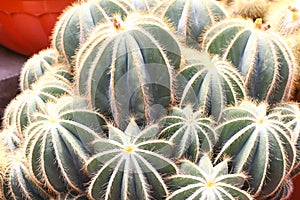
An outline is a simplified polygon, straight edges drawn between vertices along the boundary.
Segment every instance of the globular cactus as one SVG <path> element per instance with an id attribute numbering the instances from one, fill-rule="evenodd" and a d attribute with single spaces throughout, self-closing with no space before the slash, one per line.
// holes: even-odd
<path id="1" fill-rule="evenodd" d="M 61 54 L 63 58 L 68 64 L 72 64 L 74 55 L 81 44 L 85 42 L 89 34 L 94 27 L 99 23 L 106 22 L 110 22 L 115 14 L 116 15 L 126 16 L 129 11 L 133 9 L 125 1 L 113 0 L 90 0 L 88 1 L 82 1 L 79 3 L 74 4 L 66 9 L 61 16 L 56 24 L 52 37 L 52 46 L 56 48 Z"/>
<path id="2" fill-rule="evenodd" d="M 141 200 L 156 199 L 158 200 L 163 199 L 168 195 L 167 187 L 164 182 L 163 177 L 177 173 L 177 166 L 168 158 L 172 153 L 172 144 L 168 141 L 156 139 L 159 129 L 157 124 L 150 125 L 141 130 L 136 123 L 132 120 L 124 132 L 109 124 L 109 139 L 102 139 L 94 142 L 94 148 L 97 153 L 92 156 L 87 162 L 85 167 L 91 178 L 91 181 L 88 190 L 89 197 L 92 199 L 137 199 Z"/>
<path id="3" fill-rule="evenodd" d="M 250 192 L 258 199 L 267 197 L 275 193 L 294 167 L 296 156 L 296 149 L 294 144 L 291 140 L 293 133 L 281 119 L 279 112 L 272 112 L 266 103 L 262 102 L 258 104 L 245 100 L 237 106 L 228 108 L 223 111 L 223 121 L 216 129 L 219 139 L 215 147 L 217 153 L 216 162 L 220 162 L 225 157 L 231 157 L 232 169 L 235 172 L 245 172 L 249 177 L 245 186 L 250 188 Z"/>
<path id="4" fill-rule="evenodd" d="M 3 185 L 3 191 L 4 199 L 9 200 L 14 200 L 18 199 L 27 200 L 33 200 L 31 199 L 39 200 L 50 199 L 51 196 L 33 179 L 31 174 L 28 169 L 26 162 L 22 153 L 22 151 L 17 151 L 16 155 L 9 159 L 9 163 L 5 170 L 5 179 Z"/>
<path id="5" fill-rule="evenodd" d="M 115 123 L 120 127 L 126 127 L 129 119 L 133 114 L 140 121 L 146 122 L 154 121 L 161 116 L 160 111 L 169 106 L 170 103 L 174 101 L 173 80 L 172 81 L 173 68 L 178 68 L 180 64 L 180 56 L 181 54 L 178 42 L 165 23 L 156 17 L 151 15 L 142 15 L 134 13 L 127 17 L 124 22 L 119 18 L 114 18 L 114 23 L 109 23 L 99 24 L 91 34 L 88 41 L 82 47 L 77 54 L 76 65 L 77 70 L 76 85 L 79 94 L 86 96 L 101 113 L 109 115 L 112 114 Z"/>
<path id="6" fill-rule="evenodd" d="M 270 7 L 270 11 L 266 17 L 266 21 L 270 24 L 273 29 L 277 31 L 281 34 L 285 36 L 294 35 L 298 35 L 300 32 L 300 1 L 298 0 L 285 0 L 274 4 Z"/>
<path id="7" fill-rule="evenodd" d="M 58 63 L 58 55 L 59 53 L 55 50 L 50 48 L 41 51 L 37 54 L 34 55 L 29 59 L 25 62 L 22 68 L 20 76 L 20 87 L 21 91 L 23 91 L 27 89 L 30 89 L 30 85 L 35 82 L 43 75 L 44 75 L 45 71 L 49 70 L 57 61 Z"/>
<path id="8" fill-rule="evenodd" d="M 64 193 L 71 189 L 78 192 L 84 192 L 84 185 L 88 179 L 82 170 L 84 164 L 87 160 L 92 151 L 91 146 L 91 142 L 100 137 L 103 131 L 103 127 L 106 123 L 105 118 L 101 115 L 89 108 L 89 102 L 84 98 L 73 96 L 61 97 L 57 102 L 48 102 L 41 111 L 34 113 L 35 121 L 31 123 L 26 130 L 27 139 L 25 144 L 26 148 L 26 160 L 27 158 L 30 171 L 33 175 L 35 180 L 55 194 Z"/>
<path id="9" fill-rule="evenodd" d="M 235 0 L 231 3 L 230 8 L 232 11 L 233 15 L 238 16 L 240 16 L 247 19 L 252 19 L 254 20 L 258 18 L 264 18 L 264 17 L 268 11 L 269 7 L 269 3 L 268 0 Z"/>
<path id="10" fill-rule="evenodd" d="M 249 200 L 253 199 L 250 194 L 245 191 L 241 189 L 243 185 L 247 178 L 244 174 L 240 173 L 234 173 L 230 174 L 228 170 L 228 162 L 229 161 L 225 160 L 214 167 L 208 155 L 203 156 L 198 164 L 193 163 L 187 160 L 182 160 L 179 164 L 180 172 L 182 173 L 170 177 L 167 183 L 173 193 L 165 199 L 170 200 L 178 200 L 189 199 L 193 200 L 200 199 L 208 199 L 221 200 L 232 199 Z"/>
<path id="11" fill-rule="evenodd" d="M 220 55 L 222 59 L 226 59 L 233 63 L 239 70 L 245 78 L 245 87 L 247 90 L 248 95 L 258 100 L 266 100 L 268 103 L 273 104 L 282 101 L 286 101 L 290 99 L 293 91 L 293 83 L 296 66 L 295 58 L 291 50 L 280 35 L 269 29 L 262 23 L 261 19 L 257 19 L 254 24 L 252 21 L 243 19 L 227 19 L 213 26 L 204 34 L 202 48 L 211 53 Z"/>
<path id="12" fill-rule="evenodd" d="M 177 95 L 181 105 L 193 104 L 197 106 L 203 106 L 206 113 L 211 116 L 217 121 L 219 119 L 223 109 L 228 105 L 234 105 L 246 95 L 244 87 L 243 77 L 236 68 L 226 61 L 221 60 L 217 55 L 210 55 L 206 53 L 200 53 L 197 51 L 189 51 L 189 57 L 188 57 L 185 65 L 179 71 L 176 77 L 177 85 Z"/>
<path id="13" fill-rule="evenodd" d="M 156 5 L 161 1 L 159 0 L 123 0 L 126 1 L 131 5 L 134 10 L 142 11 L 151 12 Z"/>
<path id="14" fill-rule="evenodd" d="M 74 192 L 67 192 L 69 193 L 64 194 L 66 193 L 61 193 L 61 194 L 50 200 L 89 200 L 87 196 L 84 194 L 77 194 Z"/>
<path id="15" fill-rule="evenodd" d="M 24 135 L 24 130 L 33 120 L 33 113 L 36 111 L 41 109 L 47 101 L 55 101 L 59 97 L 63 95 L 69 95 L 73 94 L 73 90 L 70 84 L 63 81 L 60 81 L 54 78 L 44 77 L 46 78 L 41 78 L 38 82 L 31 85 L 31 89 L 28 89 L 17 95 L 15 99 L 12 100 L 5 110 L 3 121 L 4 128 L 8 126 L 14 127 L 20 135 Z"/>
<path id="16" fill-rule="evenodd" d="M 169 114 L 161 119 L 160 123 L 162 127 L 162 130 L 159 135 L 162 138 L 166 138 L 174 144 L 175 151 L 174 149 L 176 159 L 177 158 L 186 158 L 192 161 L 198 161 L 201 155 L 208 152 L 212 152 L 212 150 L 216 140 L 215 132 L 213 126 L 213 121 L 209 118 L 205 116 L 205 112 L 200 108 L 194 111 L 193 106 L 189 105 L 183 108 L 175 107 L 170 110 Z"/>
<path id="17" fill-rule="evenodd" d="M 205 31 L 207 27 L 227 17 L 228 14 L 221 4 L 220 4 L 214 0 L 164 0 L 155 8 L 153 12 L 159 17 L 163 18 L 167 18 L 175 27 L 177 32 L 183 37 L 183 42 L 186 46 L 199 48 L 199 43 L 200 37 Z"/>

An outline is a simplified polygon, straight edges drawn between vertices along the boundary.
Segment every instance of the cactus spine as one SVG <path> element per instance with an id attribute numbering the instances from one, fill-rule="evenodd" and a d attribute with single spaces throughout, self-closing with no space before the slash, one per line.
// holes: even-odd
<path id="1" fill-rule="evenodd" d="M 172 144 L 167 141 L 157 139 L 158 130 L 158 125 L 150 125 L 141 130 L 132 119 L 128 126 L 124 132 L 113 126 L 109 125 L 109 139 L 102 139 L 94 142 L 94 148 L 97 153 L 90 158 L 86 165 L 86 169 L 92 178 L 88 191 L 89 196 L 93 199 L 137 199 L 141 200 L 154 199 L 164 199 L 169 193 L 162 177 L 177 173 L 177 168 L 173 162 L 167 158 L 172 154 Z"/>
<path id="2" fill-rule="evenodd" d="M 177 83 L 178 96 L 180 101 L 180 105 L 193 104 L 197 106 L 203 106 L 207 114 L 212 116 L 215 120 L 219 120 L 222 110 L 228 105 L 234 105 L 245 96 L 243 77 L 240 74 L 231 64 L 218 58 L 218 56 L 211 56 L 206 53 L 200 53 L 196 51 L 190 51 L 189 54 L 193 56 L 187 59 L 186 65 L 178 73 L 176 77 Z"/>
<path id="3" fill-rule="evenodd" d="M 227 13 L 223 7 L 217 2 L 213 0 L 164 0 L 155 8 L 154 13 L 163 18 L 167 18 L 175 27 L 177 32 L 184 37 L 184 42 L 183 42 L 186 46 L 199 48 L 199 41 L 200 37 L 204 32 L 207 26 L 214 24 L 224 18 L 227 17 Z"/>
<path id="4" fill-rule="evenodd" d="M 213 26 L 204 34 L 202 48 L 208 51 L 208 52 L 220 55 L 223 59 L 227 59 L 237 67 L 245 78 L 245 87 L 247 90 L 248 95 L 258 100 L 265 100 L 271 104 L 282 101 L 290 100 L 293 90 L 292 84 L 294 80 L 296 65 L 294 56 L 290 49 L 284 41 L 278 34 L 271 30 L 264 31 L 269 28 L 262 24 L 261 19 L 257 19 L 255 23 L 241 19 L 227 19 Z"/>
<path id="5" fill-rule="evenodd" d="M 56 48 L 61 54 L 63 58 L 68 64 L 72 64 L 74 55 L 75 55 L 76 51 L 81 44 L 85 42 L 90 32 L 98 23 L 111 21 L 111 17 L 117 14 L 125 17 L 132 8 L 124 1 L 112 0 L 89 0 L 74 4 L 64 11 L 64 12 L 57 23 L 52 36 L 52 46 Z"/>
<path id="6" fill-rule="evenodd" d="M 124 22 L 121 19 L 115 18 L 113 23 L 106 23 L 98 25 L 88 40 L 78 53 L 76 62 L 77 72 L 76 83 L 77 89 L 81 95 L 86 95 L 95 107 L 99 109 L 102 114 L 109 114 L 110 110 L 114 120 L 117 125 L 121 127 L 126 127 L 129 118 L 133 115 L 140 121 L 143 119 L 147 122 L 157 120 L 160 116 L 158 113 L 169 105 L 173 100 L 174 96 L 172 74 L 174 68 L 178 68 L 180 64 L 180 49 L 177 41 L 164 22 L 151 15 L 143 15 L 133 14 L 128 16 Z M 154 105 L 159 105 L 157 109 Z"/>
<path id="7" fill-rule="evenodd" d="M 212 126 L 213 123 L 211 119 L 204 117 L 204 111 L 201 109 L 194 111 L 192 106 L 188 105 L 182 109 L 177 107 L 172 108 L 169 115 L 162 118 L 161 123 L 163 129 L 160 133 L 160 137 L 164 138 L 168 138 L 168 140 L 174 144 L 175 151 L 174 149 L 176 159 L 177 158 L 182 158 L 184 157 L 193 161 L 197 161 L 203 153 L 211 152 L 216 140 L 215 132 Z"/>
<path id="8" fill-rule="evenodd" d="M 233 11 L 233 15 L 241 16 L 242 17 L 248 19 L 252 19 L 254 20 L 258 18 L 264 18 L 264 17 L 268 11 L 269 7 L 269 3 L 268 0 L 235 0 L 231 3 L 231 7 Z"/>
<path id="9" fill-rule="evenodd" d="M 56 103 L 48 102 L 40 112 L 35 113 L 35 120 L 26 130 L 27 139 L 26 142 L 26 157 L 29 163 L 30 170 L 36 181 L 43 185 L 51 191 L 57 194 L 66 192 L 70 189 L 78 192 L 82 192 L 84 188 L 84 184 L 88 179 L 82 171 L 83 165 L 92 151 L 90 146 L 92 141 L 99 137 L 103 131 L 102 128 L 106 123 L 103 116 L 89 109 L 87 100 L 75 96 L 69 97 L 61 97 Z"/>
<path id="10" fill-rule="evenodd" d="M 219 140 L 215 148 L 220 150 L 215 160 L 218 162 L 225 156 L 232 158 L 233 170 L 236 172 L 246 172 L 249 177 L 248 182 L 252 194 L 258 198 L 265 198 L 277 191 L 284 180 L 293 168 L 295 163 L 296 153 L 296 149 L 291 139 L 293 132 L 280 120 L 280 115 L 276 112 L 271 112 L 267 104 L 265 103 L 256 104 L 249 101 L 243 101 L 240 105 L 228 108 L 223 111 L 223 122 L 217 127 L 216 131 L 219 136 Z"/>
<path id="11" fill-rule="evenodd" d="M 244 182 L 247 178 L 244 174 L 228 174 L 228 166 L 227 159 L 213 167 L 213 165 L 208 155 L 203 156 L 198 164 L 193 163 L 187 160 L 182 160 L 179 164 L 181 172 L 180 174 L 170 177 L 167 183 L 173 192 L 166 200 L 198 199 L 213 199 L 218 200 L 233 199 L 252 200 L 252 196 L 245 191 L 241 189 Z"/>

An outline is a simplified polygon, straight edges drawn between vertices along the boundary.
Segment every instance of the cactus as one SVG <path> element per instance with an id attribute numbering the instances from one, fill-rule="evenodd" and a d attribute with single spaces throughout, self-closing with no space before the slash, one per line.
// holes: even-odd
<path id="1" fill-rule="evenodd" d="M 92 151 L 91 146 L 92 141 L 101 136 L 102 128 L 106 123 L 103 116 L 89 109 L 87 100 L 81 97 L 69 96 L 60 98 L 56 103 L 48 102 L 41 111 L 35 113 L 35 121 L 31 123 L 26 130 L 27 139 L 26 144 L 26 158 L 28 159 L 30 171 L 34 176 L 35 180 L 46 187 L 51 191 L 58 194 L 62 192 L 67 192 L 69 188 L 82 193 L 84 189 L 84 184 L 88 179 L 82 171 L 83 165 Z"/>
<path id="2" fill-rule="evenodd" d="M 89 40 L 84 44 L 77 54 L 76 65 L 77 70 L 76 85 L 80 95 L 87 96 L 94 106 L 99 109 L 101 113 L 110 115 L 109 111 L 111 111 L 114 121 L 119 127 L 126 127 L 129 119 L 133 115 L 141 122 L 149 122 L 157 120 L 160 116 L 160 111 L 167 107 L 173 101 L 174 95 L 172 78 L 173 68 L 177 68 L 180 64 L 180 49 L 177 41 L 164 22 L 156 17 L 151 15 L 141 15 L 133 13 L 127 17 L 124 23 L 120 18 L 115 18 L 113 23 L 106 23 L 98 25 L 90 36 Z"/>
<path id="3" fill-rule="evenodd" d="M 88 36 L 91 31 L 98 23 L 105 22 L 110 22 L 112 17 L 117 14 L 125 17 L 132 8 L 124 1 L 112 0 L 90 0 L 88 1 L 82 1 L 69 7 L 65 10 L 56 24 L 52 37 L 52 46 L 56 48 L 61 54 L 63 58 L 68 64 L 72 64 L 74 55 L 75 55 L 76 51 L 81 44 L 85 42 Z"/>
<path id="4" fill-rule="evenodd" d="M 84 194 L 77 194 L 73 192 L 69 192 L 66 194 L 62 193 L 54 199 L 52 200 L 88 200 L 88 197 Z"/>
<path id="5" fill-rule="evenodd" d="M 128 0 L 126 1 L 130 3 L 130 4 L 133 8 L 135 10 L 150 12 L 151 12 L 156 5 L 161 1 L 159 0 Z M 125 1 L 127 0 L 125 0 L 123 0 Z"/>
<path id="6" fill-rule="evenodd" d="M 270 12 L 269 13 L 266 17 L 267 22 L 271 25 L 272 28 L 280 33 L 285 36 L 292 35 L 298 35 L 300 32 L 300 11 L 299 0 L 285 0 L 272 5 L 270 8 Z"/>
<path id="7" fill-rule="evenodd" d="M 264 18 L 269 9 L 269 4 L 268 0 L 234 0 L 231 4 L 230 8 L 232 9 L 233 15 L 240 16 L 247 19 L 252 19 L 254 20 L 258 18 Z"/>
<path id="8" fill-rule="evenodd" d="M 21 91 L 23 91 L 27 89 L 30 89 L 30 85 L 35 82 L 48 70 L 58 61 L 58 55 L 59 53 L 55 50 L 50 48 L 41 51 L 37 54 L 33 55 L 32 57 L 25 62 L 22 68 L 20 76 L 20 85 Z"/>
<path id="9" fill-rule="evenodd" d="M 268 103 L 273 104 L 282 101 L 286 101 L 290 99 L 294 89 L 292 85 L 293 83 L 296 66 L 294 55 L 282 38 L 278 34 L 271 30 L 264 30 L 269 28 L 262 24 L 261 19 L 257 19 L 254 24 L 252 21 L 241 19 L 227 19 L 213 26 L 204 34 L 202 48 L 211 53 L 220 55 L 224 59 L 228 59 L 236 67 L 237 67 L 245 78 L 245 87 L 247 90 L 248 95 L 258 100 L 266 100 Z"/>
<path id="10" fill-rule="evenodd" d="M 54 101 L 62 95 L 72 95 L 72 89 L 71 85 L 53 78 L 44 77 L 40 79 L 37 83 L 31 85 L 31 89 L 25 90 L 14 99 L 10 103 L 6 109 L 4 115 L 3 126 L 5 127 L 10 126 L 14 127 L 17 131 L 19 135 L 24 135 L 24 129 L 32 122 L 33 118 L 33 113 L 38 110 L 48 101 Z"/>
<path id="11" fill-rule="evenodd" d="M 297 151 L 297 153 L 296 162 L 294 167 L 290 174 L 291 178 L 292 178 L 297 175 L 300 171 L 300 113 L 299 104 L 290 102 L 291 103 L 282 103 L 275 106 L 277 107 L 272 108 L 273 113 L 274 112 L 278 112 L 280 115 L 281 119 L 292 131 L 291 140 L 296 147 Z"/>
<path id="12" fill-rule="evenodd" d="M 219 120 L 222 110 L 228 105 L 235 105 L 240 99 L 244 98 L 245 94 L 243 78 L 240 74 L 230 63 L 223 61 L 217 56 L 211 56 L 206 53 L 200 53 L 196 51 L 190 51 L 188 55 L 192 55 L 187 60 L 187 64 L 179 71 L 176 77 L 177 82 L 177 95 L 180 100 L 180 105 L 190 104 L 194 104 L 197 106 L 203 106 L 207 114 L 215 118 L 215 120 Z"/>
<path id="13" fill-rule="evenodd" d="M 232 199 L 251 200 L 252 198 L 250 194 L 243 190 L 241 188 L 244 182 L 247 178 L 244 174 L 228 174 L 228 168 L 227 159 L 215 166 L 214 167 L 208 155 L 204 155 L 201 159 L 198 165 L 187 160 L 182 160 L 179 164 L 181 172 L 180 174 L 170 177 L 167 183 L 173 192 L 166 200 L 198 199 L 210 199 L 219 200 Z"/>
<path id="14" fill-rule="evenodd" d="M 154 13 L 159 17 L 166 18 L 176 27 L 176 31 L 183 37 L 183 42 L 186 46 L 199 48 L 199 42 L 200 36 L 204 33 L 206 28 L 213 24 L 228 16 L 225 10 L 219 3 L 214 0 L 164 0 L 154 9 Z"/>
<path id="15" fill-rule="evenodd" d="M 185 157 L 193 161 L 197 161 L 202 153 L 211 152 L 216 140 L 215 132 L 212 126 L 213 122 L 210 118 L 205 117 L 204 111 L 201 109 L 194 111 L 190 104 L 182 109 L 177 107 L 172 108 L 169 115 L 164 117 L 160 122 L 163 129 L 160 133 L 160 138 L 168 138 L 168 140 L 174 144 L 175 148 L 175 158 L 181 158 Z"/>
<path id="16" fill-rule="evenodd" d="M 224 156 L 231 157 L 234 172 L 246 172 L 249 176 L 248 183 L 252 194 L 258 198 L 264 198 L 269 196 L 278 190 L 281 184 L 293 168 L 295 163 L 296 154 L 296 150 L 291 138 L 293 134 L 291 130 L 281 121 L 280 116 L 277 112 L 271 112 L 267 104 L 263 102 L 257 104 L 250 101 L 244 100 L 240 105 L 228 108 L 223 111 L 223 121 L 216 129 L 216 131 L 219 136 L 219 140 L 215 147 L 216 150 L 220 149 L 216 157 L 216 162 L 219 162 Z"/>
<path id="17" fill-rule="evenodd" d="M 22 145 L 24 137 L 22 136 L 24 135 L 19 135 L 17 131 L 14 127 L 8 126 L 0 132 L 0 142 L 1 140 L 0 146 L 2 146 L 6 149 L 10 151 L 13 151 L 17 149 Z"/>
<path id="18" fill-rule="evenodd" d="M 5 199 L 10 200 L 20 199 L 25 200 L 32 200 L 30 199 L 40 200 L 49 199 L 50 195 L 35 182 L 32 177 L 25 163 L 25 160 L 20 151 L 13 156 L 15 157 L 11 158 L 10 159 L 9 163 L 10 162 L 6 168 L 5 173 L 5 180 L 3 184 L 3 191 Z"/>
<path id="19" fill-rule="evenodd" d="M 152 124 L 141 130 L 138 126 L 132 119 L 128 126 L 124 132 L 109 124 L 109 139 L 102 139 L 94 142 L 94 148 L 97 153 L 90 158 L 86 164 L 86 170 L 92 179 L 89 186 L 88 191 L 89 196 L 93 199 L 137 199 L 141 200 L 154 199 L 163 199 L 168 195 L 168 191 L 162 177 L 177 173 L 177 166 L 168 158 L 172 152 L 172 145 L 170 142 L 156 139 L 159 130 L 158 125 Z"/>

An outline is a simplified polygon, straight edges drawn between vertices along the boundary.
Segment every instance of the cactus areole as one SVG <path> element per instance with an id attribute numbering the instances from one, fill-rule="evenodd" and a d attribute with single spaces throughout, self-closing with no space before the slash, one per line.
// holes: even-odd
<path id="1" fill-rule="evenodd" d="M 113 18 L 112 23 L 99 24 L 91 35 L 89 39 L 78 53 L 76 63 L 78 71 L 76 81 L 77 88 L 80 94 L 87 96 L 94 106 L 103 113 L 111 115 L 118 126 L 126 127 L 126 120 L 133 115 L 139 121 L 144 121 L 149 122 L 157 119 L 161 116 L 160 112 L 166 108 L 173 101 L 172 68 L 178 68 L 180 63 L 180 51 L 178 43 L 164 22 L 151 15 L 142 15 L 134 14 L 129 16 L 123 21 L 117 16 Z"/>

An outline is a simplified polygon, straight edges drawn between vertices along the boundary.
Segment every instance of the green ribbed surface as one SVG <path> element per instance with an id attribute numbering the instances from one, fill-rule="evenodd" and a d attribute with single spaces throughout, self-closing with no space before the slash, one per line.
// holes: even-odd
<path id="1" fill-rule="evenodd" d="M 133 9 L 124 1 L 112 0 L 90 0 L 88 1 L 84 1 L 75 4 L 64 12 L 56 24 L 52 38 L 52 44 L 61 54 L 66 61 L 72 64 L 74 55 L 75 55 L 76 51 L 81 44 L 85 42 L 90 32 L 98 23 L 105 22 L 109 22 L 114 15 L 118 14 L 122 16 L 126 16 L 128 12 Z"/>
<path id="2" fill-rule="evenodd" d="M 295 60 L 294 56 L 289 48 L 278 34 L 271 30 L 265 31 L 255 27 L 256 25 L 251 21 L 240 19 L 227 19 L 209 28 L 203 37 L 203 41 L 202 48 L 211 53 L 220 55 L 223 59 L 227 59 L 240 70 L 245 79 L 245 87 L 247 90 L 248 95 L 258 100 L 266 100 L 267 102 L 272 104 L 277 102 L 289 100 L 293 89 L 292 85 L 296 68 Z"/>
<path id="3" fill-rule="evenodd" d="M 175 27 L 177 32 L 184 38 L 183 43 L 188 46 L 193 47 L 199 48 L 200 37 L 205 31 L 207 27 L 219 21 L 227 16 L 225 9 L 219 3 L 214 0 L 164 0 L 155 8 L 154 13 L 161 17 L 167 18 Z"/>
<path id="4" fill-rule="evenodd" d="M 162 177 L 177 173 L 177 167 L 169 158 L 172 152 L 172 144 L 166 141 L 157 139 L 158 129 L 158 125 L 150 125 L 141 131 L 135 122 L 131 121 L 124 132 L 110 125 L 109 128 L 109 139 L 98 140 L 94 142 L 94 147 L 97 153 L 90 158 L 86 164 L 86 169 L 88 173 L 92 178 L 88 190 L 88 194 L 94 199 L 122 199 L 127 200 L 136 199 L 140 200 L 157 199 L 164 199 L 169 193 Z"/>
<path id="5" fill-rule="evenodd" d="M 170 196 L 165 199 L 170 200 L 181 200 L 185 199 L 194 200 L 234 200 L 238 199 L 243 200 L 250 200 L 253 198 L 247 192 L 241 189 L 245 180 L 248 178 L 243 174 L 228 173 L 228 167 L 227 160 L 224 161 L 215 166 L 213 166 L 211 161 L 208 155 L 204 155 L 198 164 L 196 164 L 186 160 L 179 161 L 180 174 L 170 177 L 167 183 L 172 192 Z"/>
<path id="6" fill-rule="evenodd" d="M 201 53 L 197 51 L 189 51 L 189 56 L 185 65 L 181 68 L 176 77 L 177 85 L 177 95 L 180 101 L 180 105 L 184 105 L 191 104 L 196 106 L 203 106 L 206 113 L 211 116 L 217 121 L 219 119 L 223 109 L 229 105 L 235 105 L 240 99 L 244 98 L 245 94 L 243 78 L 242 76 L 229 62 L 223 61 L 217 56 L 211 56 L 206 53 Z"/>
<path id="7" fill-rule="evenodd" d="M 129 119 L 133 114 L 141 123 L 146 123 L 157 119 L 161 116 L 162 112 L 174 99 L 173 82 L 172 78 L 173 68 L 178 68 L 180 64 L 180 51 L 178 43 L 175 37 L 168 29 L 167 25 L 161 20 L 151 15 L 140 15 L 135 13 L 127 17 L 124 22 L 120 19 L 115 19 L 116 23 L 106 23 L 98 25 L 87 42 L 83 46 L 78 53 L 76 65 L 77 71 L 76 83 L 77 89 L 81 95 L 87 96 L 94 106 L 99 109 L 102 113 L 109 115 L 111 111 L 115 123 L 121 127 L 126 127 Z M 122 24 L 120 28 L 114 28 L 117 23 Z"/>
<path id="8" fill-rule="evenodd" d="M 36 181 L 44 185 L 51 191 L 56 193 L 67 192 L 69 188 L 79 192 L 83 191 L 87 180 L 86 176 L 82 171 L 83 166 L 91 152 L 91 142 L 100 137 L 103 131 L 102 128 L 106 123 L 103 116 L 89 109 L 87 100 L 76 96 L 69 97 L 67 96 L 60 99 L 55 103 L 51 102 L 47 103 L 45 107 L 40 112 L 36 113 L 35 121 L 26 129 L 27 140 L 26 145 L 26 156 L 29 163 L 30 171 L 35 177 Z"/>
<path id="9" fill-rule="evenodd" d="M 196 110 L 193 110 L 192 106 L 187 106 L 183 108 L 174 107 L 170 110 L 169 115 L 162 118 L 160 122 L 162 129 L 160 133 L 160 138 L 166 138 L 174 144 L 174 150 L 176 158 L 186 158 L 196 162 L 199 159 L 200 155 L 204 153 L 211 152 L 216 141 L 216 137 L 214 129 L 212 119 L 205 117 L 204 111 L 200 109 Z"/>
<path id="10" fill-rule="evenodd" d="M 267 104 L 263 103 L 258 104 L 248 101 L 243 101 L 239 106 L 229 108 L 223 111 L 223 122 L 218 126 L 216 131 L 219 136 L 219 140 L 214 149 L 220 149 L 215 160 L 220 161 L 225 155 L 232 158 L 233 170 L 236 172 L 246 172 L 249 176 L 248 182 L 251 189 L 251 193 L 257 197 L 262 198 L 270 195 L 278 189 L 283 181 L 293 168 L 296 157 L 296 150 L 294 145 L 291 140 L 292 132 L 281 120 L 279 113 L 270 111 Z"/>

